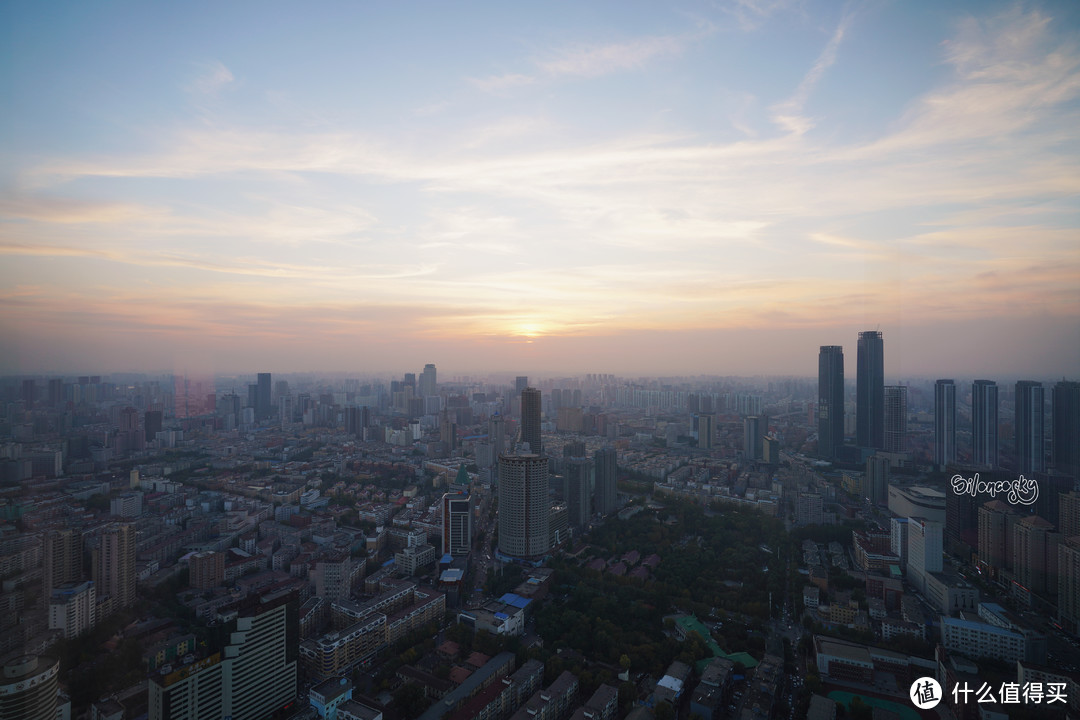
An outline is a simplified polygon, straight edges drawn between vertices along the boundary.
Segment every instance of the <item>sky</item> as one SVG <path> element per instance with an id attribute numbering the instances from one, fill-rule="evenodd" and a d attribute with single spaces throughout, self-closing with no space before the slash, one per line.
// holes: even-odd
<path id="1" fill-rule="evenodd" d="M 443 372 L 500 371 L 814 376 L 819 345 L 843 345 L 851 377 L 859 330 L 883 332 L 886 377 L 1077 377 L 1080 362 L 1080 4 L 1068 3 L 763 0 L 669 2 L 422 3 L 136 2 L 0 3 L 0 373 L 74 373 L 124 371 L 417 371 L 431 361 Z"/>

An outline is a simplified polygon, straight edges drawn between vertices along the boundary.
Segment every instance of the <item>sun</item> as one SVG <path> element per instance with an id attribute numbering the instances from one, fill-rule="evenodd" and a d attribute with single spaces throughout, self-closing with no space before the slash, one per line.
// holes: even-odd
<path id="1" fill-rule="evenodd" d="M 531 338 L 535 338 L 541 336 L 543 333 L 543 329 L 541 325 L 537 323 L 522 323 L 517 326 L 515 335 Z"/>

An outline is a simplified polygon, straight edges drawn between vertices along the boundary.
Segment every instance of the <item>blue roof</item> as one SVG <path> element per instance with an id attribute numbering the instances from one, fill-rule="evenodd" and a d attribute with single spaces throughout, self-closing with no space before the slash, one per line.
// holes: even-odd
<path id="1" fill-rule="evenodd" d="M 525 608 L 531 601 L 530 599 L 524 598 L 513 593 L 505 593 L 500 599 L 500 601 L 508 605 L 521 609 Z"/>
<path id="2" fill-rule="evenodd" d="M 453 562 L 453 559 L 451 554 L 448 553 L 443 555 L 441 559 L 441 563 L 449 564 Z"/>
<path id="3" fill-rule="evenodd" d="M 500 612 L 496 612 L 495 614 L 494 612 L 494 617 L 498 619 L 509 619 L 509 615 Z"/>
<path id="4" fill-rule="evenodd" d="M 395 564 L 395 560 L 396 559 L 392 558 L 382 564 L 382 567 L 387 567 Z"/>

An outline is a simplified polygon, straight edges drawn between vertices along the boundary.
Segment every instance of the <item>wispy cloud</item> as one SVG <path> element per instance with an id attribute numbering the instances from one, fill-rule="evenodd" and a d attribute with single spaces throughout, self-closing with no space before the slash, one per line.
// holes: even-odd
<path id="1" fill-rule="evenodd" d="M 695 32 L 682 35 L 648 36 L 617 43 L 571 45 L 551 51 L 547 56 L 532 61 L 533 69 L 530 73 L 507 73 L 479 78 L 470 78 L 470 82 L 477 88 L 486 92 L 499 93 L 544 81 L 551 81 L 569 77 L 594 78 L 618 72 L 642 68 L 656 58 L 679 55 L 692 42 L 712 32 L 711 26 L 706 26 Z"/>
<path id="2" fill-rule="evenodd" d="M 684 49 L 689 37 L 675 36 L 643 37 L 632 41 L 595 46 L 582 46 L 567 48 L 559 52 L 552 58 L 540 61 L 538 65 L 541 71 L 551 77 L 569 76 L 594 77 L 620 71 L 641 68 L 654 58 L 678 54 Z"/>
<path id="3" fill-rule="evenodd" d="M 799 135 L 803 134 L 813 127 L 813 121 L 804 115 L 804 108 L 811 94 L 828 69 L 835 64 L 839 47 L 853 20 L 853 13 L 845 12 L 825 47 L 811 68 L 803 78 L 795 92 L 788 100 L 773 107 L 773 121 L 788 132 Z"/>
<path id="4" fill-rule="evenodd" d="M 798 0 L 719 0 L 717 5 L 721 11 L 734 18 L 742 30 L 749 31 L 757 29 L 774 15 L 781 11 L 788 10 L 798 5 Z"/>
<path id="5" fill-rule="evenodd" d="M 236 80 L 231 72 L 221 61 L 212 61 L 199 66 L 199 75 L 187 85 L 189 92 L 204 96 L 211 96 L 216 94 Z"/>

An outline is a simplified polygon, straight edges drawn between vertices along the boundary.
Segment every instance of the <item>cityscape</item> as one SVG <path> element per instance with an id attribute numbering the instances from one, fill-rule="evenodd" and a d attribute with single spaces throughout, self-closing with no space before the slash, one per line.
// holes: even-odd
<path id="1" fill-rule="evenodd" d="M 1067 702 L 1038 710 L 1068 716 L 1080 698 L 1080 383 L 943 379 L 885 385 L 883 332 L 863 331 L 856 338 L 856 378 L 845 380 L 844 346 L 820 346 L 817 383 L 809 378 L 624 378 L 602 372 L 573 377 L 441 378 L 434 363 L 395 379 L 271 374 L 209 378 L 127 375 L 8 379 L 0 383 L 4 403 L 3 490 L 5 717 L 203 718 L 732 717 L 833 717 L 846 696 L 848 714 L 902 708 L 910 684 L 924 676 L 959 684 L 1055 688 Z M 946 696 L 942 707 L 965 718 L 972 709 Z M 998 695 L 994 711 L 1016 715 Z"/>
<path id="2" fill-rule="evenodd" d="M 1080 715 L 1080 5 L 1070 1 L 921 3 L 728 0 L 647 3 L 193 4 L 0 4 L 0 377 L 0 720 L 1076 720 Z"/>

